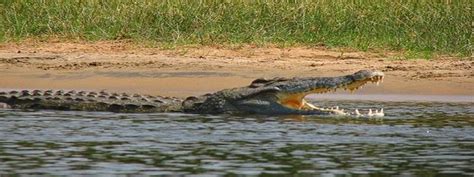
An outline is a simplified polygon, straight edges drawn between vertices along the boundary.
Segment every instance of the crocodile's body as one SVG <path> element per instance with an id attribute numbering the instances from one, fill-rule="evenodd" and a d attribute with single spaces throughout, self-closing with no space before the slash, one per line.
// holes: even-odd
<path id="1" fill-rule="evenodd" d="M 133 112 L 143 113 L 156 112 L 182 112 L 206 114 L 219 114 L 223 113 L 240 114 L 335 114 L 343 115 L 352 114 L 360 115 L 357 110 L 351 114 L 338 109 L 327 109 L 317 107 L 305 101 L 304 97 L 309 94 L 322 93 L 339 89 L 344 89 L 355 90 L 370 81 L 378 83 L 383 77 L 383 73 L 378 71 L 371 71 L 363 70 L 350 75 L 335 77 L 321 77 L 299 78 L 285 79 L 287 78 L 277 78 L 268 80 L 264 79 L 258 79 L 253 81 L 251 85 L 244 87 L 223 90 L 215 93 L 194 97 L 189 97 L 183 100 L 178 98 L 154 96 L 147 96 L 136 94 L 122 94 L 102 92 L 37 90 L 28 90 L 0 92 L 0 103 L 5 103 L 12 108 L 19 109 L 46 109 L 69 110 L 92 111 Z"/>
<path id="2" fill-rule="evenodd" d="M 82 91 L 44 90 L 12 90 L 14 91 L 0 92 L 0 101 L 10 105 L 10 107 L 18 109 L 45 109 L 68 110 L 93 111 L 129 112 L 141 112 L 145 113 L 152 112 L 177 112 L 181 111 L 181 104 L 182 100 L 177 98 L 145 95 L 121 93 L 95 92 Z"/>

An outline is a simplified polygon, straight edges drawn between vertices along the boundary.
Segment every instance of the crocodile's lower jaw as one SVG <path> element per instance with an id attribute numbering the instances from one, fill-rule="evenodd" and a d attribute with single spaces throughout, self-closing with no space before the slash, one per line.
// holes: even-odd
<path id="1" fill-rule="evenodd" d="M 372 109 L 367 110 L 367 113 L 364 114 L 359 112 L 359 111 L 357 108 L 352 111 L 352 112 L 341 109 L 337 106 L 329 108 L 320 108 L 313 105 L 309 103 L 307 103 L 309 107 L 311 108 L 306 110 L 310 111 L 317 110 L 321 112 L 325 112 L 329 115 L 342 115 L 340 116 L 348 115 L 360 117 L 382 117 L 385 115 L 382 107 L 380 110 L 374 109 L 374 111 L 372 111 Z"/>
<path id="2" fill-rule="evenodd" d="M 326 113 L 330 115 L 350 115 L 366 117 L 384 117 L 383 107 L 379 110 L 375 109 L 372 112 L 372 109 L 367 110 L 367 113 L 365 114 L 360 113 L 358 109 L 354 109 L 353 111 L 348 111 L 341 109 L 337 106 L 329 108 L 318 107 L 310 103 L 304 99 L 307 95 L 314 94 L 322 94 L 330 92 L 334 93 L 339 89 L 343 89 L 351 92 L 352 93 L 357 90 L 361 88 L 369 82 L 374 83 L 378 86 L 380 82 L 383 82 L 383 76 L 374 77 L 369 79 L 352 82 L 351 84 L 345 85 L 341 85 L 335 88 L 317 88 L 306 92 L 294 93 L 288 94 L 290 93 L 279 94 L 278 96 L 280 104 L 291 109 L 294 109 L 304 111 L 318 111 Z"/>

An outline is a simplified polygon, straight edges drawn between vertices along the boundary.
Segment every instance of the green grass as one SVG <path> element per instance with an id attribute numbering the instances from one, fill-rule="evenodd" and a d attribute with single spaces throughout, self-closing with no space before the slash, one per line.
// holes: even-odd
<path id="1" fill-rule="evenodd" d="M 303 45 L 307 46 L 324 45 L 331 47 L 348 47 L 363 50 L 375 49 L 405 51 L 427 54 L 434 53 L 465 56 L 471 56 L 471 41 L 472 1 L 468 0 L 395 0 L 391 1 L 371 0 L 290 0 L 284 1 L 270 0 L 266 1 L 236 0 L 209 0 L 205 1 L 191 0 L 143 0 L 139 1 L 73 0 L 1 0 L 0 4 L 0 41 L 15 41 L 31 38 L 57 38 L 89 40 L 104 40 L 127 39 L 138 42 L 154 42 L 167 45 L 196 44 L 208 45 L 219 44 L 256 44 Z"/>

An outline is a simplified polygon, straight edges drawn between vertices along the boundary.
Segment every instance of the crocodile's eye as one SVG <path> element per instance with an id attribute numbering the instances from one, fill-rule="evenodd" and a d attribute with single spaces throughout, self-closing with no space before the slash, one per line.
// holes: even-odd
<path id="1" fill-rule="evenodd" d="M 200 99 L 194 96 L 189 96 L 191 97 L 187 97 L 182 103 L 183 106 L 186 107 L 198 106 L 202 105 L 202 102 L 198 102 L 199 100 Z"/>
<path id="2" fill-rule="evenodd" d="M 194 96 L 189 96 L 191 97 L 188 97 L 184 100 L 187 101 L 197 101 L 198 99 L 198 98 Z"/>

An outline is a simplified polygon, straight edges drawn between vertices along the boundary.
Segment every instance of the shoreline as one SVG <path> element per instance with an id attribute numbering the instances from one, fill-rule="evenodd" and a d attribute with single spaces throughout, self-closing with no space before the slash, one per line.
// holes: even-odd
<path id="1" fill-rule="evenodd" d="M 117 42 L 73 43 L 57 42 L 59 43 L 36 43 L 4 44 L 0 45 L 0 88 L 33 89 L 69 89 L 106 90 L 122 92 L 133 92 L 180 97 L 206 93 L 228 88 L 246 86 L 255 78 L 329 76 L 338 76 L 352 73 L 362 69 L 382 70 L 386 76 L 385 81 L 379 88 L 371 85 L 356 92 L 360 94 L 411 95 L 455 95 L 474 96 L 474 72 L 472 68 L 474 61 L 468 58 L 464 59 L 449 57 L 443 57 L 432 60 L 396 60 L 397 53 L 374 53 L 335 49 L 294 47 L 290 48 L 262 47 L 245 46 L 238 48 L 202 47 L 195 47 L 170 49 L 146 48 L 126 43 Z"/>
<path id="2" fill-rule="evenodd" d="M 394 102 L 432 102 L 455 103 L 474 103 L 474 95 L 414 95 L 392 94 L 353 94 L 341 93 L 339 94 L 332 94 L 314 95 L 308 96 L 309 99 L 318 100 L 327 100 L 336 101 L 340 100 L 347 101 L 371 101 Z"/>

